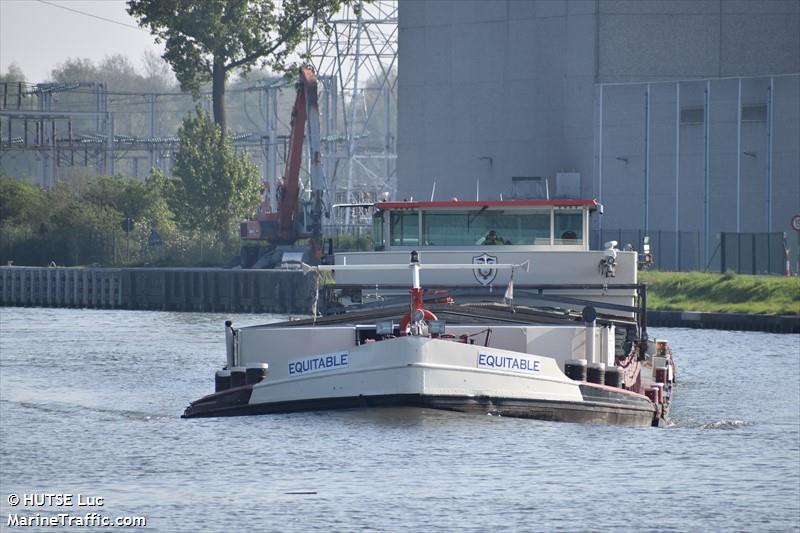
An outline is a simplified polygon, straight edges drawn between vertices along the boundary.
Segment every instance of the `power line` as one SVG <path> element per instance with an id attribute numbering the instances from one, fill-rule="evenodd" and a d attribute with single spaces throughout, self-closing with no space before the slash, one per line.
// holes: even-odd
<path id="1" fill-rule="evenodd" d="M 39 2 L 47 5 L 90 17 L 112 23 L 122 26 L 142 31 L 148 31 L 139 27 L 111 19 L 89 13 L 72 8 L 57 4 L 44 0 L 36 0 Z"/>

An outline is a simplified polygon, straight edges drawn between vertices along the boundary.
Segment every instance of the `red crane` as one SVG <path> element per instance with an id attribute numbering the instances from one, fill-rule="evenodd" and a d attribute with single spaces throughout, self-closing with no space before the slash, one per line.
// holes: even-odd
<path id="1" fill-rule="evenodd" d="M 324 183 L 320 145 L 320 126 L 316 75 L 312 67 L 300 67 L 299 81 L 296 85 L 297 93 L 292 113 L 288 155 L 283 178 L 279 183 L 276 191 L 277 203 L 277 212 L 271 212 L 269 198 L 270 191 L 266 184 L 263 198 L 253 219 L 243 222 L 240 227 L 240 237 L 247 241 L 267 241 L 267 246 L 242 246 L 242 261 L 244 267 L 270 265 L 280 261 L 279 256 L 286 251 L 285 247 L 294 245 L 299 239 L 310 239 L 310 246 L 303 259 L 318 263 L 323 256 L 322 233 L 322 195 Z M 300 176 L 306 124 L 308 128 L 308 139 L 310 151 L 311 195 L 310 223 L 307 230 L 301 219 Z"/>

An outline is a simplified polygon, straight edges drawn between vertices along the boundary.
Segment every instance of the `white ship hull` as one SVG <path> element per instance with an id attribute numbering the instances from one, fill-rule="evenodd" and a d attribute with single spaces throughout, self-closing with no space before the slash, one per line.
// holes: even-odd
<path id="1" fill-rule="evenodd" d="M 259 383 L 237 387 L 207 396 L 191 404 L 183 416 L 223 416 L 371 406 L 414 406 L 540 419 L 645 426 L 651 425 L 657 408 L 646 398 L 628 391 L 571 380 L 564 375 L 555 359 L 526 353 L 430 338 L 407 336 L 354 346 L 349 349 L 286 359 L 279 357 L 270 362 L 266 378 Z"/>

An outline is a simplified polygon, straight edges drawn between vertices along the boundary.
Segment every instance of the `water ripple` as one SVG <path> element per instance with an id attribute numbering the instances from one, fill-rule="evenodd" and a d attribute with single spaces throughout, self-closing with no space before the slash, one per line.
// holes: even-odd
<path id="1" fill-rule="evenodd" d="M 751 424 L 741 420 L 722 420 L 704 424 L 699 428 L 703 429 L 722 430 L 731 430 L 740 428 Z"/>
<path id="2" fill-rule="evenodd" d="M 103 515 L 147 515 L 149 531 L 416 531 L 566 531 L 599 530 L 694 531 L 717 530 L 780 531 L 799 529 L 800 378 L 797 372 L 797 337 L 757 333 L 655 328 L 652 335 L 669 338 L 680 366 L 670 429 L 606 427 L 464 414 L 426 409 L 395 408 L 285 414 L 272 416 L 185 420 L 178 418 L 186 404 L 213 389 L 213 369 L 224 363 L 223 323 L 227 316 L 216 314 L 1 308 L 0 313 L 0 495 L 45 492 L 96 494 L 106 498 Z M 642 497 L 664 509 L 680 509 L 672 513 L 642 512 Z M 238 315 L 233 320 L 240 325 L 262 322 L 265 317 Z M 4 497 L 0 498 L 0 517 L 12 512 Z"/>

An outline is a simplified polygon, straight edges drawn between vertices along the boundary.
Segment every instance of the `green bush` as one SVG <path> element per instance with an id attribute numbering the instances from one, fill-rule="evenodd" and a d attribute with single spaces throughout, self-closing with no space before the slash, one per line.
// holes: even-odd
<path id="1" fill-rule="evenodd" d="M 373 251 L 373 243 L 372 236 L 366 234 L 364 235 L 340 235 L 332 237 L 334 252 L 357 251 Z"/>
<path id="2" fill-rule="evenodd" d="M 156 175 L 144 182 L 117 176 L 99 176 L 69 183 L 61 183 L 50 189 L 42 189 L 8 178 L 0 178 L 0 260 L 4 264 L 11 260 L 18 265 L 43 266 L 52 263 L 68 266 L 94 264 L 109 265 L 141 264 L 162 261 L 186 264 L 197 256 L 219 261 L 215 236 L 178 230 Z M 127 235 L 120 226 L 126 216 L 133 220 L 133 230 Z M 153 229 L 161 237 L 162 246 L 151 246 L 149 241 Z"/>

